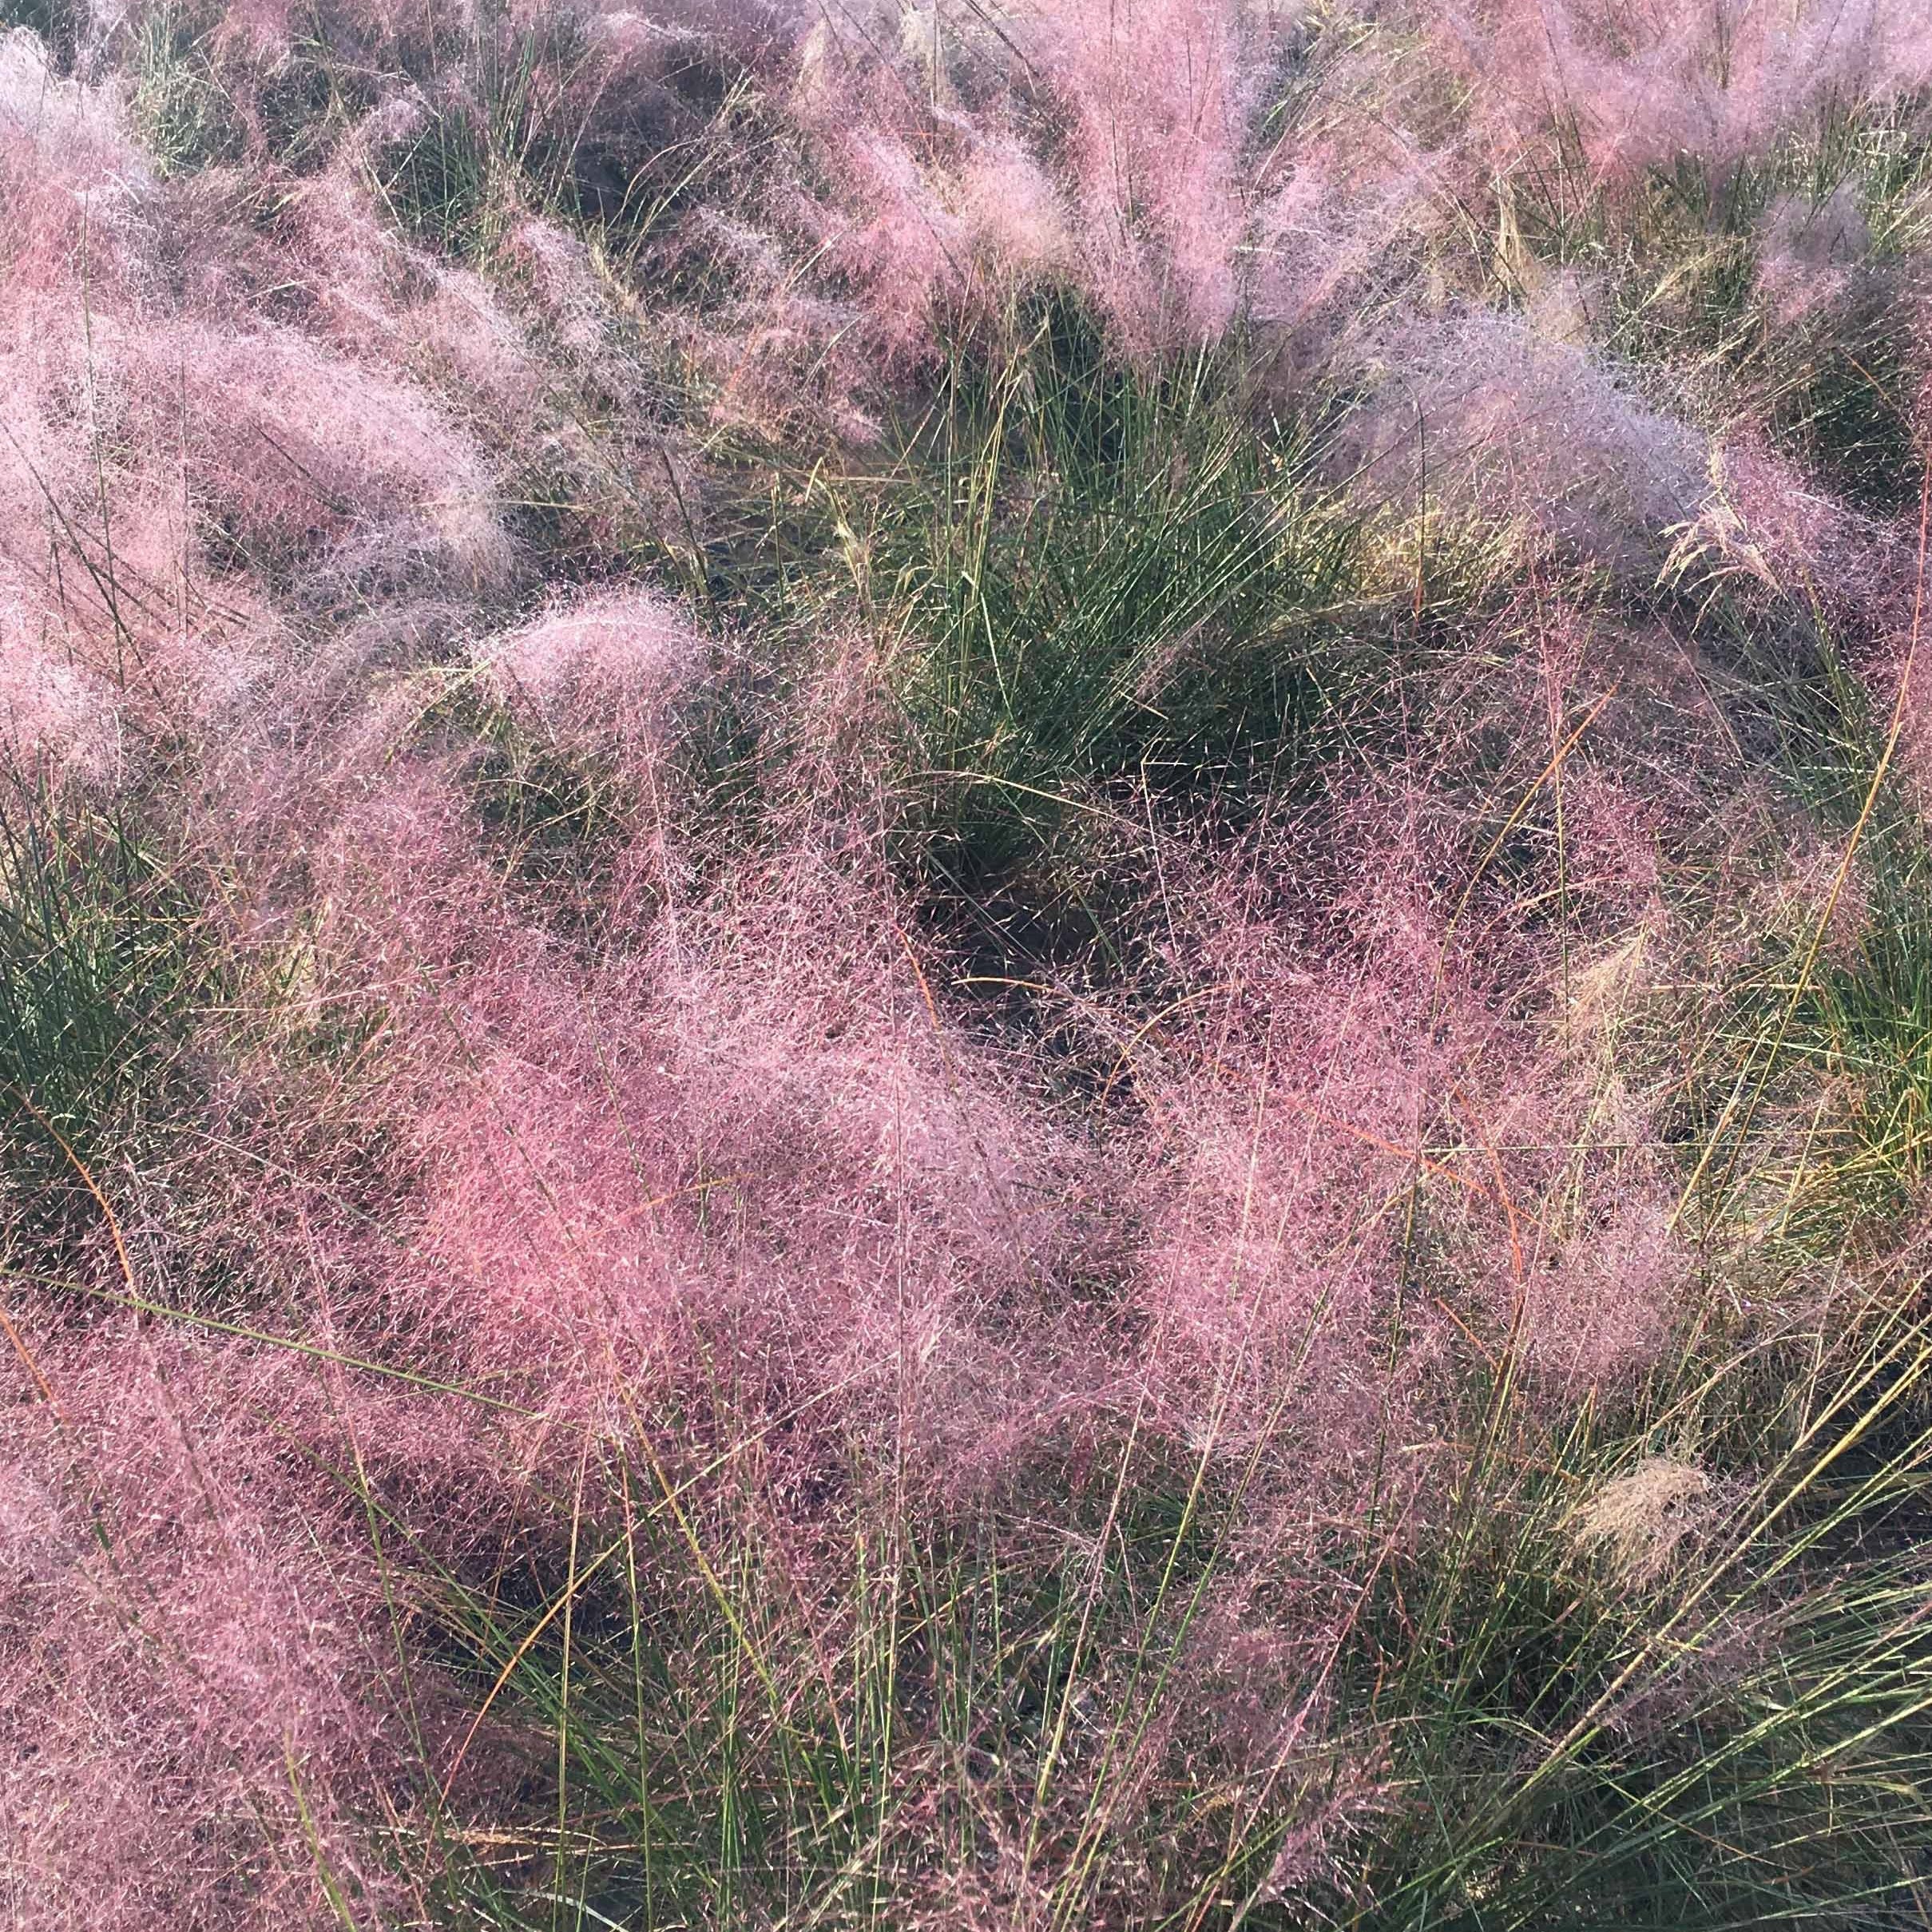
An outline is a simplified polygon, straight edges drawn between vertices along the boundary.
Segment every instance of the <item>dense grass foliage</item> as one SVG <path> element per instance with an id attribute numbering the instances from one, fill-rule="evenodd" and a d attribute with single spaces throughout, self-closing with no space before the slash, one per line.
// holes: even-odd
<path id="1" fill-rule="evenodd" d="M 0 22 L 0 1902 L 23 1927 L 1189 1932 L 1915 1926 L 1932 1912 L 1932 1323 L 1924 1259 L 1932 1105 L 1926 275 L 1932 248 L 1932 29 L 1907 0 L 1262 6 L 1237 0 L 866 7 L 34 2 Z"/>

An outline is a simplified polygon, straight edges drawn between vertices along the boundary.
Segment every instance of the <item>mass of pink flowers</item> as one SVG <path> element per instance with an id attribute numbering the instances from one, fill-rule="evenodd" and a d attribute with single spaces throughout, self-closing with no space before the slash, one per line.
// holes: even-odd
<path id="1" fill-rule="evenodd" d="M 1355 1628 L 1337 1548 L 1416 1549 L 1459 1516 L 1470 1377 L 1498 1375 L 1544 1423 L 1632 1403 L 1704 1335 L 1715 1250 L 1694 1214 L 1684 1097 L 1656 1033 L 1777 931 L 1856 954 L 1867 879 L 1836 828 L 1771 796 L 1703 612 L 1807 613 L 1831 625 L 1917 796 L 1932 742 L 1915 679 L 1918 490 L 1854 490 L 1796 432 L 1771 379 L 1647 358 L 1640 336 L 1672 290 L 1620 323 L 1619 251 L 1672 170 L 1736 181 L 1845 115 L 1926 141 L 1932 15 L 1908 0 L 1035 1 L 1026 6 L 277 3 L 178 9 L 65 2 L 0 43 L 0 822 L 125 824 L 208 966 L 171 1037 L 153 1135 L 56 1149 L 77 1206 L 51 1235 L 11 1180 L 0 1204 L 0 1916 L 84 1932 L 431 1923 L 449 1852 L 552 1810 L 557 1742 L 434 1626 L 432 1577 L 490 1596 L 559 1587 L 646 1470 L 701 1580 L 756 1548 L 787 1578 L 800 1644 L 837 1659 L 877 1523 L 1050 1545 L 1143 1452 L 1227 1496 L 1228 1553 L 1159 1720 L 1063 1823 L 952 1867 L 925 1853 L 921 1926 L 1049 1925 L 1056 1875 L 1153 1814 L 1164 1763 L 1241 1763 L 1271 1803 L 1315 1761 L 1268 1882 L 1276 1910 L 1409 1805 L 1331 1698 L 1331 1660 Z M 1375 754 L 1247 815 L 1070 779 L 1069 834 L 1130 853 L 1140 903 L 1119 956 L 988 958 L 1015 919 L 938 913 L 909 830 L 935 753 L 906 696 L 914 637 L 879 492 L 942 404 L 1035 340 L 1053 303 L 1081 315 L 1105 367 L 1151 385 L 1239 358 L 1261 446 L 1327 425 L 1302 474 L 1368 560 L 1323 619 L 1387 654 Z M 1815 202 L 1787 184 L 1738 216 L 1744 303 L 1793 331 L 1882 310 L 1911 386 L 1923 369 L 1924 206 L 1887 218 L 1839 183 Z M 1732 1302 L 1740 1350 L 1817 1317 L 1819 1276 Z M 805 594 L 761 508 L 784 498 L 830 563 Z M 1775 1096 L 1739 1128 L 1800 1145 Z M 1696 925 L 1686 883 L 1718 877 L 1722 915 Z M 1125 1877 L 1091 1922 L 1141 1924 Z"/>

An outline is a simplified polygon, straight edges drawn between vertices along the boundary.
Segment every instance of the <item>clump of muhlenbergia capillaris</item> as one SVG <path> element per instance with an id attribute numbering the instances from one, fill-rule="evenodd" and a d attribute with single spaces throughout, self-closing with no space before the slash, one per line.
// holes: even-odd
<path id="1" fill-rule="evenodd" d="M 1932 26 L 1914 0 L 1305 5 L 1187 0 L 887 6 L 54 0 L 6 12 L 0 65 L 0 1914 L 83 1932 L 316 1928 L 1482 1928 L 1917 1925 L 1932 1906 L 1925 1230 L 1932 1129 L 1926 538 Z"/>

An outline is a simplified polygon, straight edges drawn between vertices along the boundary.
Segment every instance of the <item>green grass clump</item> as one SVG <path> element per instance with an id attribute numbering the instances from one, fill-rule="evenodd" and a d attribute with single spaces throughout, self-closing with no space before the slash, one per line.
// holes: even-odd
<path id="1" fill-rule="evenodd" d="M 135 81 L 129 105 L 132 118 L 160 173 L 169 176 L 186 173 L 208 165 L 239 159 L 245 143 L 236 107 L 204 52 L 207 30 L 171 6 L 161 5 L 139 14 L 130 29 L 135 42 L 129 60 Z"/>
<path id="2" fill-rule="evenodd" d="M 120 1163 L 155 1159 L 181 1109 L 188 1019 L 208 982 L 194 910 L 131 823 L 119 815 L 65 806 L 31 785 L 14 784 L 0 800 L 0 1118 L 6 1156 L 6 1217 L 18 1232 L 34 1240 L 62 1242 L 100 1218 L 100 1198 Z"/>
<path id="3" fill-rule="evenodd" d="M 1119 829 L 1187 800 L 1236 822 L 1253 802 L 1305 788 L 1379 658 L 1358 574 L 1359 524 L 1323 492 L 1308 438 L 1291 424 L 1254 422 L 1239 379 L 1216 359 L 1198 358 L 1152 382 L 1100 361 L 1063 315 L 1018 354 L 979 375 L 963 368 L 911 447 L 908 484 L 874 502 L 856 546 L 862 589 L 899 635 L 890 674 L 907 725 L 907 854 L 946 892 L 1042 930 L 1058 922 L 1090 930 Z"/>

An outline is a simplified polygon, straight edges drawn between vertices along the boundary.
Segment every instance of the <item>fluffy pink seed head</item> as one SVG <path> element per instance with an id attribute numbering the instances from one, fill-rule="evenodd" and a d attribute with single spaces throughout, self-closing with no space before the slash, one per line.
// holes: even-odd
<path id="1" fill-rule="evenodd" d="M 585 244 L 551 222 L 534 217 L 518 226 L 507 243 L 509 256 L 526 276 L 541 308 L 568 348 L 582 352 L 593 349 L 601 338 L 601 295 Z"/>
<path id="2" fill-rule="evenodd" d="M 9 1763 L 0 1791 L 4 1896 L 24 1920 L 104 1932 L 158 1932 L 184 1924 L 240 1932 L 263 1918 L 304 1927 L 328 1922 L 316 1852 L 357 1896 L 385 1902 L 389 1885 L 353 1819 L 395 1771 L 368 1661 L 375 1609 L 349 1515 L 277 1454 L 277 1438 L 252 1420 L 256 1404 L 288 1417 L 316 1406 L 292 1397 L 288 1357 L 264 1360 L 127 1329 L 77 1340 L 42 1339 L 38 1357 L 61 1409 L 22 1407 L 0 1553 L 9 1586 L 0 1613 L 0 1730 Z"/>
<path id="3" fill-rule="evenodd" d="M 1516 517 L 1605 561 L 1654 572 L 1673 533 L 1695 514 L 1706 496 L 1708 461 L 1704 438 L 1636 391 L 1629 374 L 1601 360 L 1581 344 L 1522 319 L 1474 310 L 1439 323 L 1404 328 L 1383 345 L 1385 387 L 1367 432 L 1375 445 L 1363 477 L 1373 494 L 1403 504 L 1449 503 L 1500 520 Z"/>
<path id="4" fill-rule="evenodd" d="M 1240 285 L 1237 261 L 1249 221 L 1244 149 L 1269 63 L 1271 19 L 1248 18 L 1222 0 L 1143 0 L 1124 8 L 1096 0 L 1069 0 L 1038 22 L 1034 51 L 1065 112 L 1081 222 L 1079 240 L 1090 288 L 1131 348 L 1215 339 L 1233 315 Z"/>
<path id="5" fill-rule="evenodd" d="M 30 30 L 16 27 L 0 34 L 0 195 L 8 211 L 0 230 L 0 259 L 16 286 L 50 288 L 70 285 L 83 268 L 102 292 L 133 288 L 145 280 L 153 234 L 149 206 L 154 185 L 153 173 L 130 138 L 116 93 L 55 73 L 43 43 Z"/>
<path id="6" fill-rule="evenodd" d="M 1442 50 L 1470 75 L 1494 164 L 1502 168 L 1551 141 L 1557 127 L 1573 131 L 1598 178 L 1628 177 L 1690 153 L 1719 167 L 1769 150 L 1781 137 L 1800 131 L 1826 105 L 1909 97 L 1932 72 L 1932 34 L 1917 10 L 1878 0 L 1797 0 L 1787 6 L 1751 0 L 1657 0 L 1635 7 L 1610 7 L 1588 0 L 1480 0 L 1444 9 L 1431 22 Z"/>
<path id="7" fill-rule="evenodd" d="M 1767 212 L 1762 225 L 1757 285 L 1776 321 L 1785 327 L 1798 323 L 1837 299 L 1871 243 L 1869 229 L 1853 192 L 1842 185 L 1819 204 L 1798 196 L 1779 196 Z"/>
<path id="8" fill-rule="evenodd" d="M 510 544 L 496 515 L 494 486 L 479 454 L 421 394 L 288 331 L 267 330 L 245 334 L 192 331 L 168 348 L 190 375 L 188 418 L 191 485 L 209 514 L 228 521 L 241 539 L 275 553 L 326 557 L 341 567 L 366 568 L 382 559 L 422 556 L 475 585 L 501 581 L 510 567 Z"/>
<path id="9" fill-rule="evenodd" d="M 1073 257 L 1065 199 L 1026 146 L 1014 137 L 995 134 L 976 141 L 960 172 L 958 211 L 977 256 L 989 264 L 991 276 L 1006 285 L 1022 287 L 1067 268 Z"/>
<path id="10" fill-rule="evenodd" d="M 26 598 L 0 597 L 0 754 L 18 770 L 95 782 L 111 778 L 119 763 L 119 723 L 111 695 L 101 681 L 58 649 L 49 624 Z"/>
<path id="11" fill-rule="evenodd" d="M 904 142 L 885 129 L 865 129 L 847 137 L 843 157 L 849 178 L 869 218 L 840 248 L 845 263 L 864 278 L 885 346 L 897 354 L 916 353 L 927 347 L 933 311 L 956 303 L 965 289 L 966 232 Z"/>
<path id="12" fill-rule="evenodd" d="M 677 606 L 647 590 L 609 592 L 556 607 L 530 625 L 478 646 L 474 656 L 486 686 L 501 702 L 526 711 L 559 740 L 585 745 L 608 745 L 637 757 L 662 749 L 670 726 L 672 707 L 704 664 L 708 646 Z"/>

